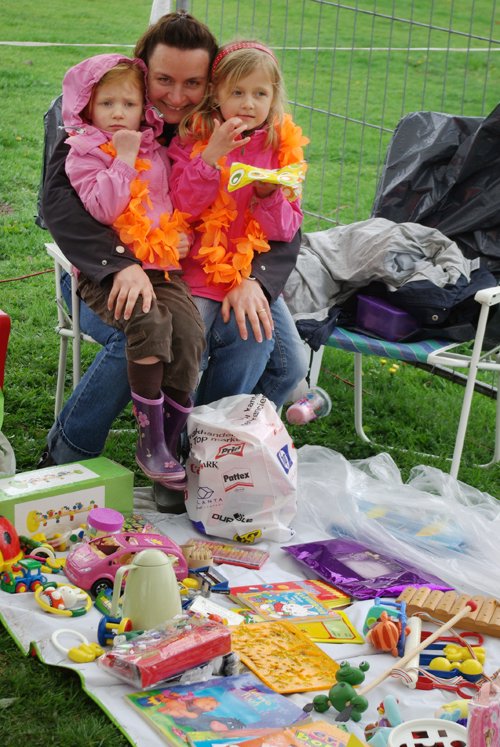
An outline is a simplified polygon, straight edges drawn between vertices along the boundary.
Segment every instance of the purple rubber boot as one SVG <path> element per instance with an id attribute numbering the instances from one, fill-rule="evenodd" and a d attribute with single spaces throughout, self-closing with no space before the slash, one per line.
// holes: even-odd
<path id="1" fill-rule="evenodd" d="M 168 450 L 178 458 L 180 450 L 179 445 L 180 437 L 188 417 L 193 408 L 193 403 L 190 399 L 187 407 L 182 406 L 164 394 L 164 425 L 165 439 Z M 185 497 L 186 479 L 175 484 L 170 483 L 167 487 L 165 484 L 157 483 L 152 487 L 157 510 L 163 513 L 169 513 L 178 514 L 186 512 L 185 503 Z"/>
<path id="2" fill-rule="evenodd" d="M 155 482 L 159 482 L 168 487 L 174 488 L 185 483 L 185 470 L 166 445 L 164 432 L 163 395 L 159 398 L 154 400 L 146 399 L 132 392 L 133 410 L 138 426 L 139 436 L 136 451 L 136 462 L 147 476 Z"/>
<path id="3" fill-rule="evenodd" d="M 186 424 L 189 415 L 193 409 L 193 401 L 190 399 L 187 406 L 185 408 L 164 393 L 164 425 L 165 439 L 168 450 L 178 458 L 180 450 L 179 440 L 182 432 Z"/>

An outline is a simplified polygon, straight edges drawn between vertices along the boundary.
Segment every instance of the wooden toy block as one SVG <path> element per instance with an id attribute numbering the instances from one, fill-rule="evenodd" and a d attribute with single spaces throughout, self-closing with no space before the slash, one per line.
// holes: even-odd
<path id="1" fill-rule="evenodd" d="M 406 601 L 407 616 L 417 615 L 421 613 L 426 613 L 440 621 L 446 622 L 465 606 L 468 600 L 472 599 L 477 605 L 477 609 L 464 617 L 460 621 L 460 629 L 477 632 L 494 637 L 500 637 L 500 600 L 480 595 L 472 596 L 452 591 L 444 592 L 430 589 L 426 587 L 408 587 L 399 595 L 397 602 Z"/>

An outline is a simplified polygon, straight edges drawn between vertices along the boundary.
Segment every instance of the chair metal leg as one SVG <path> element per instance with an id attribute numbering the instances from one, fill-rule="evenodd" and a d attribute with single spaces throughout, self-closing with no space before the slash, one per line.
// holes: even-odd
<path id="1" fill-rule="evenodd" d="M 375 444 L 366 434 L 363 427 L 363 390 L 362 386 L 363 372 L 363 357 L 361 353 L 354 353 L 354 412 L 355 430 L 360 439 L 367 443 L 375 445 Z"/>
<path id="2" fill-rule="evenodd" d="M 482 467 L 489 467 L 498 462 L 500 462 L 500 398 L 499 394 L 500 390 L 500 371 L 495 375 L 496 387 L 496 395 L 495 418 L 495 426 L 494 449 L 493 456 L 490 462 L 479 465 Z M 495 358 L 497 364 L 500 366 L 500 352 Z"/>
<path id="3" fill-rule="evenodd" d="M 56 419 L 61 411 L 64 396 L 65 380 L 68 339 L 66 336 L 60 336 L 60 342 L 59 357 L 57 378 L 54 413 Z"/>
<path id="4" fill-rule="evenodd" d="M 455 443 L 450 474 L 452 477 L 457 478 L 460 466 L 464 443 L 472 402 L 472 398 L 478 370 L 478 366 L 482 351 L 482 347 L 489 310 L 488 306 L 482 306 L 478 322 L 476 333 L 475 342 L 472 350 L 460 417 Z"/>
<path id="5" fill-rule="evenodd" d="M 72 278 L 71 286 L 72 318 L 73 335 L 72 344 L 72 361 L 73 383 L 73 389 L 75 389 L 79 382 L 81 377 L 81 352 L 80 315 L 80 302 L 77 293 L 77 282 Z"/>

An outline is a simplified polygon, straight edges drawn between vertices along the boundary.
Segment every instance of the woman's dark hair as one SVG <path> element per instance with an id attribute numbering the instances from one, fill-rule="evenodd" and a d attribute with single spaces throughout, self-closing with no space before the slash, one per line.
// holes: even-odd
<path id="1" fill-rule="evenodd" d="M 167 46 L 184 50 L 205 49 L 209 55 L 209 64 L 211 65 L 218 51 L 217 41 L 206 25 L 184 11 L 180 11 L 164 15 L 154 24 L 150 26 L 136 44 L 134 55 L 144 61 L 147 65 L 154 50 L 159 43 Z"/>

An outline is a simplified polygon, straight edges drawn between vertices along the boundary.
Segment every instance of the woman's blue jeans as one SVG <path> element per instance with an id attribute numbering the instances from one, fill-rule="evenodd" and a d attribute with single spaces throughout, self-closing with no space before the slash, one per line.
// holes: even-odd
<path id="1" fill-rule="evenodd" d="M 282 297 L 271 305 L 274 323 L 274 340 L 257 343 L 250 329 L 247 341 L 241 340 L 233 313 L 227 325 L 222 321 L 219 303 L 196 298 L 208 332 L 207 349 L 208 353 L 196 397 L 196 404 L 203 404 L 234 394 L 258 392 L 263 394 L 278 407 L 282 406 L 293 389 L 305 375 L 307 368 L 307 354 Z M 80 302 L 80 329 L 95 339 L 102 347 L 61 410 L 47 437 L 48 450 L 54 462 L 60 464 L 95 457 L 101 453 L 113 422 L 129 402 L 130 398 L 125 351 L 126 339 L 121 331 L 107 325 L 82 302 Z M 64 274 L 61 285 L 66 300 L 70 301 L 70 279 Z"/>

